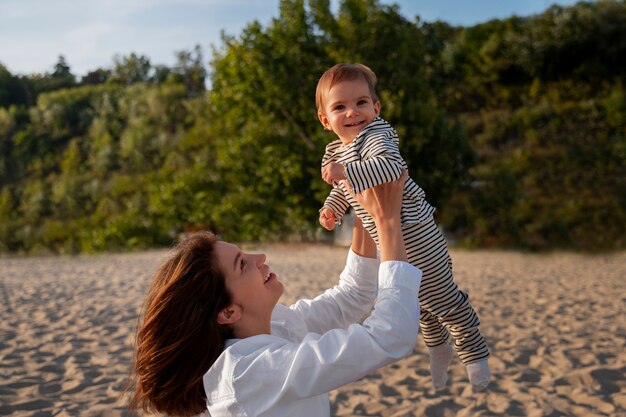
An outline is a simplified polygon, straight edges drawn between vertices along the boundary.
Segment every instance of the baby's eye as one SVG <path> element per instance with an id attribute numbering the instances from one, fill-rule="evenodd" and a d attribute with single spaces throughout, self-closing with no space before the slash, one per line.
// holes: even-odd
<path id="1" fill-rule="evenodd" d="M 333 110 L 342 110 L 346 107 L 343 105 L 336 105 Z"/>
<path id="2" fill-rule="evenodd" d="M 367 100 L 363 99 L 359 100 L 357 104 L 359 105 L 363 105 L 367 104 Z"/>

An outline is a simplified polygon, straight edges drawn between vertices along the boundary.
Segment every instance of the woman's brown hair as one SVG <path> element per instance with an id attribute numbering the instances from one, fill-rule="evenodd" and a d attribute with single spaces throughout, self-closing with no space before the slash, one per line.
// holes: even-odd
<path id="1" fill-rule="evenodd" d="M 216 236 L 208 232 L 197 232 L 186 237 L 177 245 L 173 254 L 159 269 L 154 276 L 137 329 L 132 386 L 134 390 L 129 404 L 130 409 L 153 413 L 157 412 L 175 416 L 192 416 L 206 411 L 206 397 L 203 386 L 203 376 L 223 351 L 225 340 L 233 337 L 231 329 L 217 323 L 217 313 L 232 303 L 232 297 L 225 284 L 225 277 L 219 266 L 215 250 Z"/>

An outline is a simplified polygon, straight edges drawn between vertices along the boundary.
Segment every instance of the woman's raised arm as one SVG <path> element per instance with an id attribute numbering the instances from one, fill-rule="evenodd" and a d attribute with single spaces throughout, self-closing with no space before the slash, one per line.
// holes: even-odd
<path id="1" fill-rule="evenodd" d="M 405 182 L 408 178 L 408 171 L 404 170 L 399 179 L 395 181 L 367 189 L 360 193 L 352 194 L 359 203 L 372 217 L 376 225 L 379 239 L 380 253 L 380 261 L 383 262 L 389 260 L 408 261 L 400 224 L 400 214 L 402 203 L 402 194 Z M 344 184 L 350 189 L 347 182 Z"/>

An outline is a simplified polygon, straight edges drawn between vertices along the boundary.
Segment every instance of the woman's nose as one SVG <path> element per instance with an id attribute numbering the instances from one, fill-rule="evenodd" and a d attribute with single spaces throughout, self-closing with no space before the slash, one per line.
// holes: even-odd
<path id="1" fill-rule="evenodd" d="M 257 258 L 256 263 L 257 265 L 261 265 L 265 263 L 266 259 L 266 255 L 264 254 L 259 254 L 255 255 Z"/>

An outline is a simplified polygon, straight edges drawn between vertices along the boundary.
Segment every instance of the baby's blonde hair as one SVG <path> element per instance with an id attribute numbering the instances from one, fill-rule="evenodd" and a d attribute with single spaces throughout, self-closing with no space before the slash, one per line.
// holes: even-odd
<path id="1" fill-rule="evenodd" d="M 375 73 L 368 67 L 362 64 L 349 64 L 341 63 L 335 65 L 326 71 L 319 79 L 316 90 L 316 105 L 318 112 L 323 113 L 323 100 L 327 92 L 335 85 L 344 81 L 352 81 L 360 79 L 364 80 L 368 85 L 371 97 L 373 102 L 379 101 L 375 91 L 377 80 Z"/>

